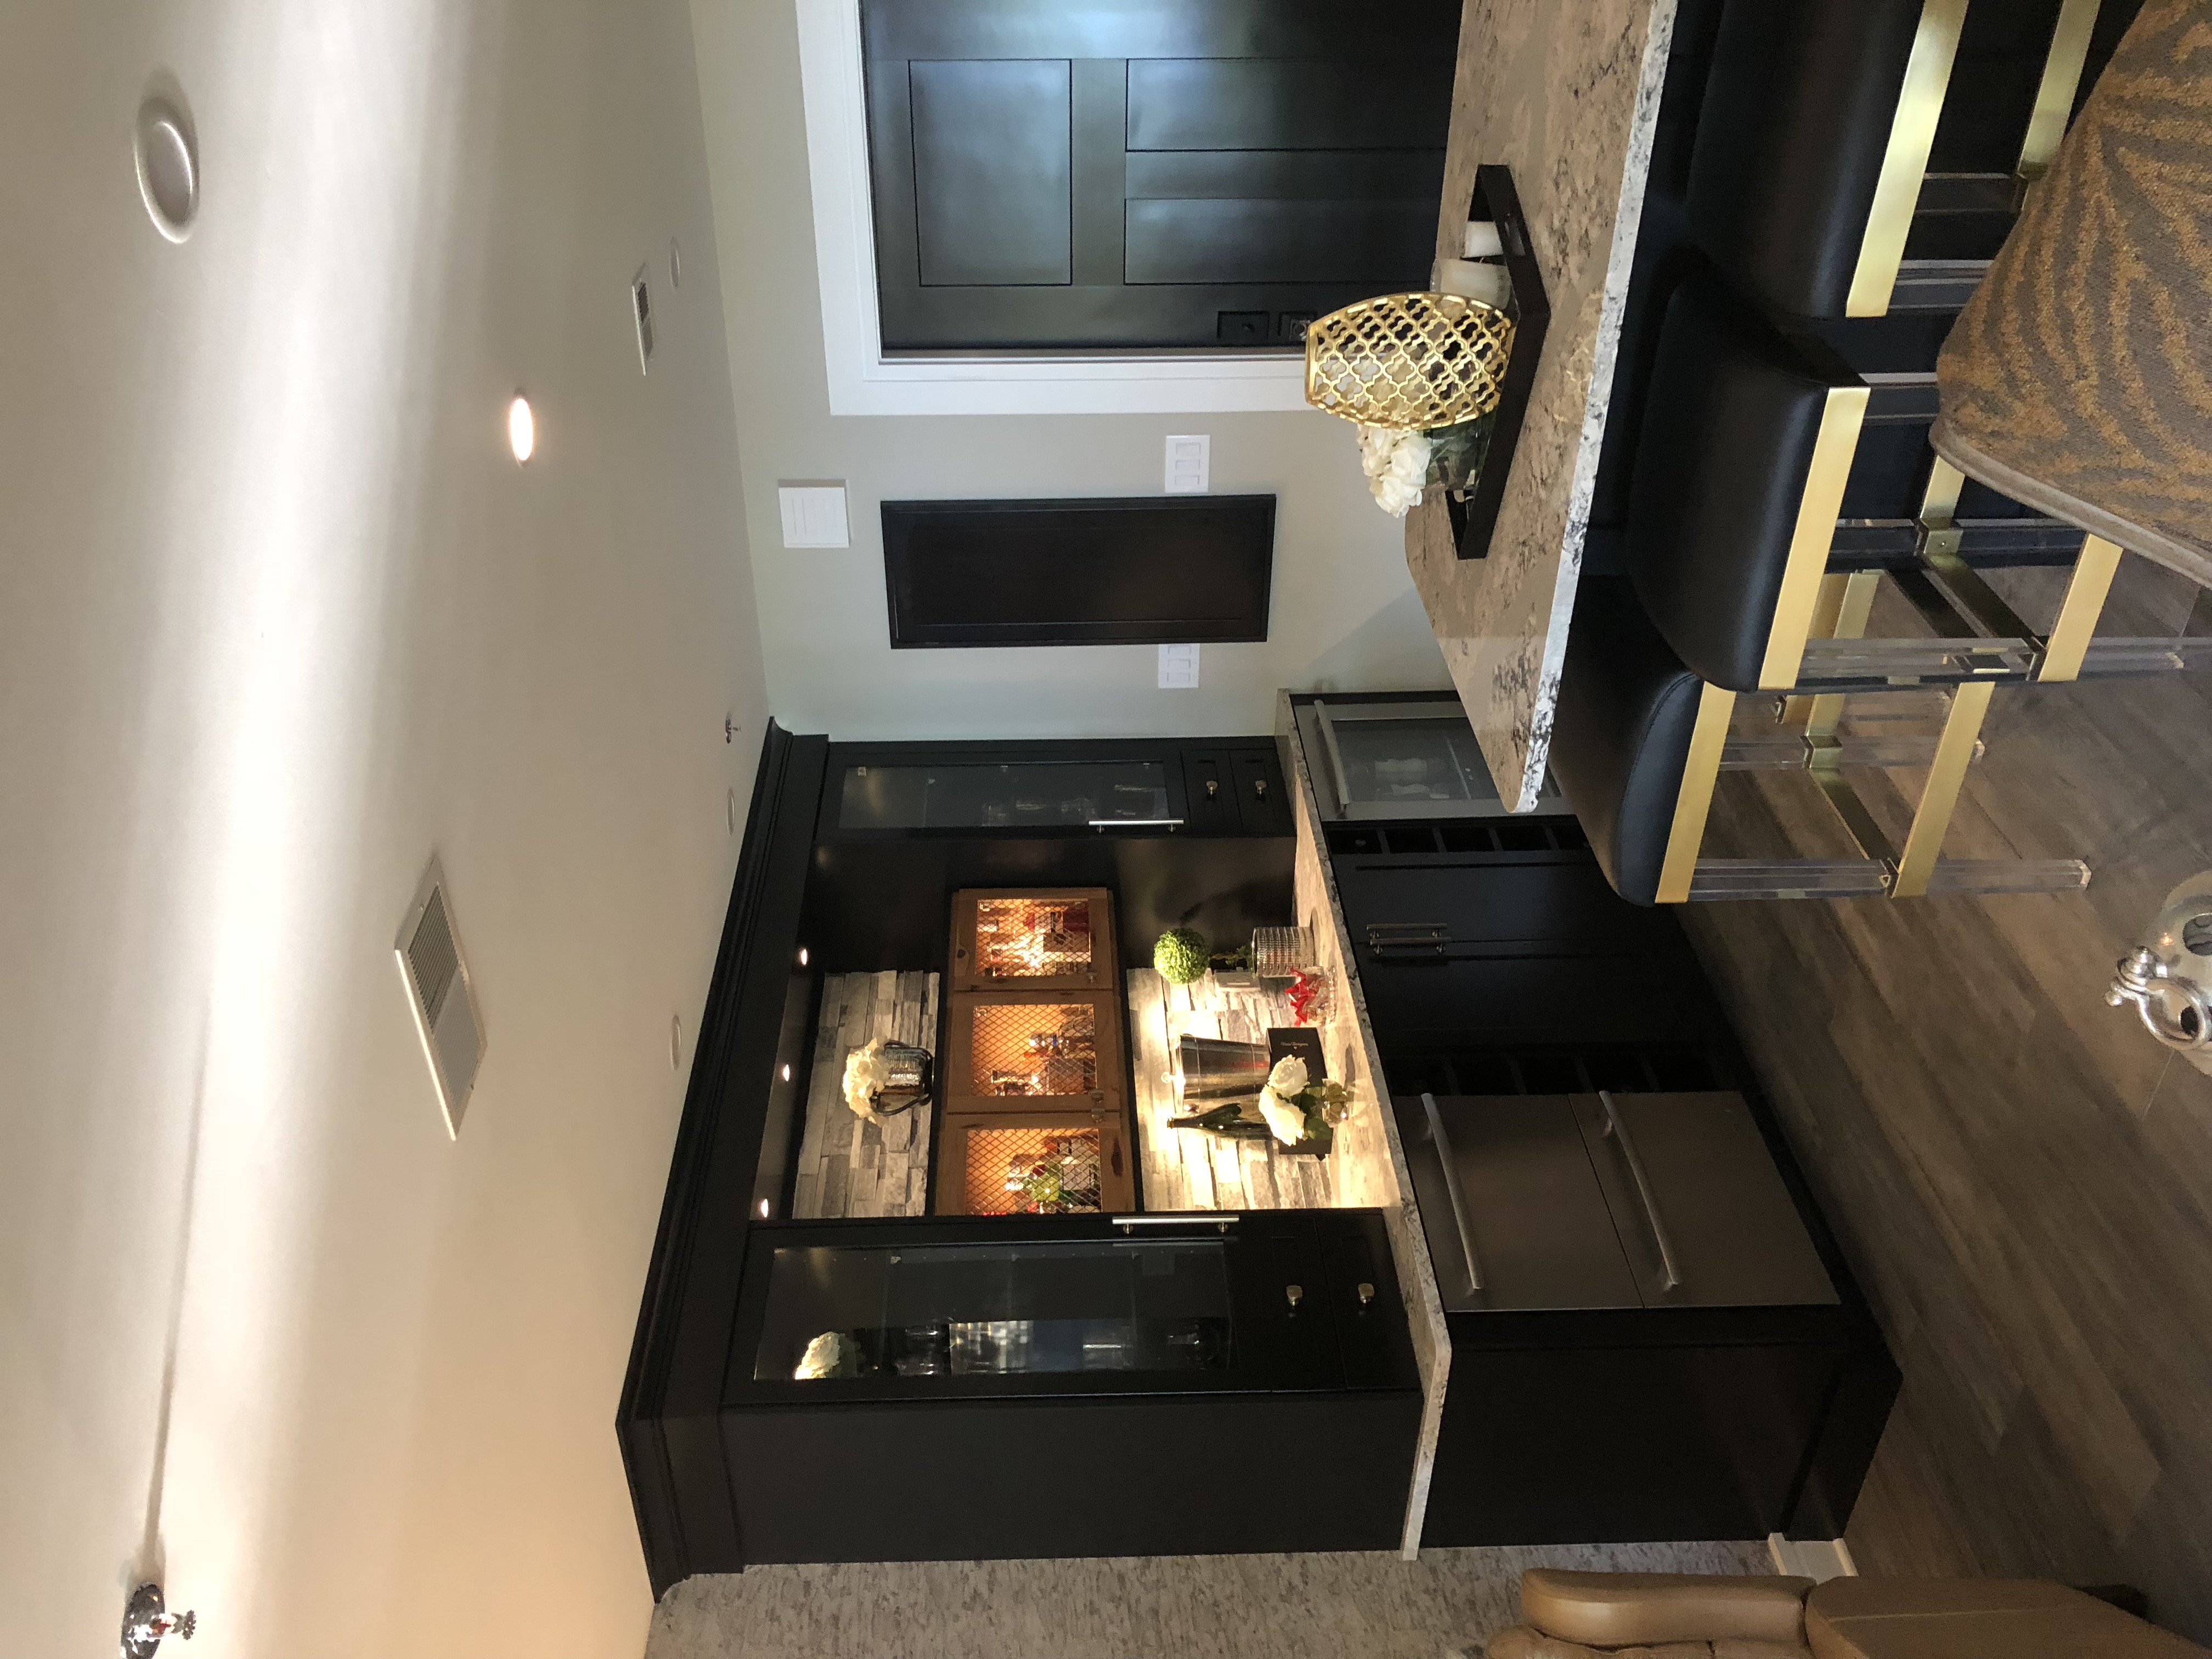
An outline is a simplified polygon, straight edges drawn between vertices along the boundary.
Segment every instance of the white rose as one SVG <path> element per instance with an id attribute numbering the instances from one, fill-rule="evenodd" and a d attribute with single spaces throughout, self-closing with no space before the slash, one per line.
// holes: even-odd
<path id="1" fill-rule="evenodd" d="M 1258 1107 L 1275 1139 L 1287 1146 L 1296 1145 L 1305 1137 L 1305 1116 L 1302 1110 L 1287 1102 L 1271 1087 L 1262 1090 Z"/>
<path id="2" fill-rule="evenodd" d="M 1417 433 L 1409 433 L 1392 454 L 1389 464 L 1389 473 L 1395 477 L 1418 486 L 1425 480 L 1431 459 L 1431 445 L 1425 437 Z"/>
<path id="3" fill-rule="evenodd" d="M 1423 491 L 1419 485 L 1405 483 L 1391 474 L 1376 480 L 1374 490 L 1376 501 L 1384 511 L 1395 518 L 1402 518 L 1420 501 Z"/>
<path id="4" fill-rule="evenodd" d="M 1267 1086 L 1285 1098 L 1296 1096 L 1306 1088 L 1309 1079 L 1309 1071 L 1304 1060 L 1293 1054 L 1279 1060 L 1272 1068 Z"/>

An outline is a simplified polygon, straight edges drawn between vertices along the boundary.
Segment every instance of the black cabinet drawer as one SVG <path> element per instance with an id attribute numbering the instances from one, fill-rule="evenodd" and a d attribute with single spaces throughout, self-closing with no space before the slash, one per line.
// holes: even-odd
<path id="1" fill-rule="evenodd" d="M 1235 753 L 1231 757 L 1237 806 L 1243 833 L 1253 836 L 1287 836 L 1293 833 L 1293 826 L 1276 750 L 1270 745 Z"/>
<path id="2" fill-rule="evenodd" d="M 1237 795 L 1237 776 L 1226 750 L 1188 750 L 1182 760 L 1185 794 L 1183 813 L 1189 833 L 1208 835 L 1236 835 L 1243 833 L 1242 818 Z"/>

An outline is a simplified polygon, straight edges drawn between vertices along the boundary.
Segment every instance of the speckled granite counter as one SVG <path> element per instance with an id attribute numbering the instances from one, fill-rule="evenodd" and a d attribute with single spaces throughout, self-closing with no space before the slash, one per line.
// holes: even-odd
<path id="1" fill-rule="evenodd" d="M 1533 809 L 1549 750 L 1551 718 L 1574 599 L 1676 3 L 1673 0 L 1467 0 L 1462 21 L 1438 242 L 1439 252 L 1456 256 L 1477 166 L 1497 161 L 1510 165 L 1547 290 L 1553 316 L 1488 558 L 1457 560 L 1440 491 L 1408 514 L 1406 546 L 1410 569 L 1504 799 Z"/>
<path id="2" fill-rule="evenodd" d="M 1278 697 L 1278 737 L 1283 746 L 1296 825 L 1294 901 L 1297 922 L 1311 929 L 1317 955 L 1335 985 L 1335 1001 L 1328 1017 L 1318 1022 L 1331 1076 L 1352 1085 L 1364 1109 L 1339 1133 L 1358 1151 L 1340 1179 L 1357 1170 L 1361 1179 L 1355 1189 L 1348 1180 L 1335 1202 L 1382 1208 L 1423 1387 L 1424 1404 L 1401 1552 L 1407 1560 L 1416 1557 L 1425 1514 L 1449 1368 L 1450 1347 L 1444 1313 L 1365 1004 L 1352 968 L 1352 949 L 1334 875 L 1320 830 L 1321 817 L 1315 783 L 1291 711 L 1288 692 Z"/>

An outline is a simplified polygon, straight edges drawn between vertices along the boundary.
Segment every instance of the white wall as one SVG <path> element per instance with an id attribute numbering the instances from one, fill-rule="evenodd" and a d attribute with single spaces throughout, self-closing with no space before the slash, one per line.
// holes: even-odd
<path id="1" fill-rule="evenodd" d="M 682 0 L 173 0 L 0 9 L 0 1654 L 112 1656 L 126 1585 L 151 1569 L 202 1616 L 194 1656 L 619 1655 L 641 1651 L 650 1601 L 611 1426 L 683 1086 L 666 1053 L 672 1012 L 694 1030 L 735 857 L 725 790 L 746 793 L 764 712 L 687 12 Z M 490 1033 L 486 1066 L 459 1142 L 446 1140 L 389 950 L 431 847 L 441 849 Z M 160 240 L 137 201 L 128 140 L 141 93 L 164 70 L 185 88 L 200 132 L 207 188 L 200 225 L 182 247 Z M 690 280 L 660 301 L 660 359 L 641 378 L 626 317 L 626 281 L 680 237 Z M 542 447 L 526 471 L 503 454 L 503 405 L 519 384 L 538 402 Z"/>
<path id="2" fill-rule="evenodd" d="M 1406 568 L 1401 528 L 1368 498 L 1350 426 L 1318 412 L 1163 416 L 833 417 L 829 414 L 793 0 L 693 0 L 702 100 L 720 243 L 743 469 L 772 702 L 786 725 L 847 738 L 1256 732 L 1271 730 L 1277 688 L 1445 687 L 1449 682 Z M 1165 435 L 1210 431 L 1215 492 L 1273 491 L 1279 500 L 1271 637 L 1263 644 L 1206 647 L 1200 689 L 1160 692 L 1152 647 L 896 652 L 889 649 L 878 507 L 881 500 L 1159 493 Z M 855 544 L 832 553 L 781 550 L 774 489 L 778 479 L 845 479 Z"/>

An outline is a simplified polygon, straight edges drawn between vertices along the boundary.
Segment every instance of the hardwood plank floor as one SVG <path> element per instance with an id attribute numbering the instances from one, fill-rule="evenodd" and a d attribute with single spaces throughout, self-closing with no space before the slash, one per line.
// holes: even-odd
<path id="1" fill-rule="evenodd" d="M 1808 1171 L 1881 1316 L 1906 1380 L 1848 1535 L 1866 1572 L 2020 1574 L 2142 1586 L 2161 1624 L 2212 1642 L 2212 1083 L 2102 1000 L 2116 959 L 2142 938 L 2168 889 L 2212 864 L 2212 676 L 2181 678 L 2000 691 L 1946 852 L 1955 857 L 2084 857 L 2095 873 L 2086 894 L 1974 901 L 1730 903 L 1686 907 L 1686 920 Z M 1723 778 L 1707 850 L 1722 855 L 1849 851 L 1817 793 L 1802 775 L 1734 774 Z M 2100 631 L 2140 635 L 2209 632 L 2206 595 L 2130 557 Z M 1905 824 L 1917 775 L 1875 774 L 1867 792 L 1894 834 Z M 2011 597 L 2032 616 L 2055 596 L 2049 574 L 2013 581 Z M 1900 608 L 1883 604 L 1874 631 L 1912 632 Z"/>

